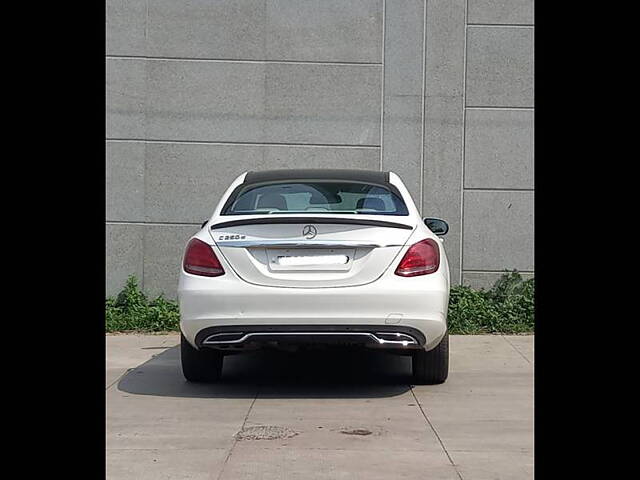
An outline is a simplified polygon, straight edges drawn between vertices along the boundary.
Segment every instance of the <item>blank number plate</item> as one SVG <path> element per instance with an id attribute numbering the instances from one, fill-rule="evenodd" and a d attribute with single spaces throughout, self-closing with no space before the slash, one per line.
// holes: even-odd
<path id="1" fill-rule="evenodd" d="M 344 265 L 349 261 L 349 257 L 345 255 L 319 255 L 315 256 L 278 256 L 277 259 L 280 266 L 300 266 L 323 265 Z"/>
<path id="2" fill-rule="evenodd" d="M 356 249 L 351 248 L 270 248 L 266 250 L 269 271 L 276 272 L 310 272 L 314 271 L 323 272 L 345 272 L 350 270 L 354 262 Z"/>

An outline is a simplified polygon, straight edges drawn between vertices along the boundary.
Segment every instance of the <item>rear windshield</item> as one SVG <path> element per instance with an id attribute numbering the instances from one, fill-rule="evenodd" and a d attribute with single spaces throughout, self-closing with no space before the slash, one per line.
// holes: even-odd
<path id="1" fill-rule="evenodd" d="M 394 215 L 408 215 L 407 207 L 399 194 L 384 186 L 357 182 L 305 181 L 289 181 L 287 182 L 274 182 L 267 184 L 241 186 L 233 192 L 222 211 L 221 215 L 285 214 L 289 213 L 340 214 Z"/>

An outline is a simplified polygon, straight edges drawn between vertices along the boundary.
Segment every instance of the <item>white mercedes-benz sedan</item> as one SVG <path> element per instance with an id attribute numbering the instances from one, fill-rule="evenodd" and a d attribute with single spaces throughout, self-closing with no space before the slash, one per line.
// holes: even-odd
<path id="1" fill-rule="evenodd" d="M 178 290 L 180 317 L 182 370 L 187 381 L 214 382 L 220 378 L 225 355 L 264 347 L 291 348 L 339 345 L 351 348 L 377 348 L 412 356 L 414 382 L 424 384 L 443 383 L 448 375 L 448 346 L 447 315 L 450 283 L 448 263 L 440 236 L 446 234 L 448 226 L 443 220 L 421 217 L 407 189 L 397 175 L 391 172 L 360 170 L 292 169 L 248 172 L 239 176 L 226 191 L 212 216 L 188 242 L 184 254 Z"/>

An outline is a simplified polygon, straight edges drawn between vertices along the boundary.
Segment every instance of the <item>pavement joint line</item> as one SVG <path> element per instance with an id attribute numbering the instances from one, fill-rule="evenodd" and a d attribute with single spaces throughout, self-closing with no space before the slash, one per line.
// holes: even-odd
<path id="1" fill-rule="evenodd" d="M 320 447 L 300 446 L 295 448 L 304 451 L 342 452 L 356 452 L 360 453 L 381 452 L 389 451 L 389 448 L 374 449 L 372 450 L 363 448 L 339 447 Z M 290 449 L 292 448 L 287 445 L 283 445 L 279 446 L 263 446 L 255 447 L 262 451 L 274 451 L 278 450 L 280 451 Z M 405 453 L 407 452 L 419 454 L 424 454 L 425 452 L 424 448 L 409 449 L 405 448 L 401 450 L 396 450 Z M 123 448 L 123 450 L 155 450 L 153 449 L 135 449 Z M 477 452 L 477 450 L 470 450 L 467 452 Z M 170 449 L 173 450 L 189 450 L 187 449 Z M 521 452 L 525 454 L 530 452 Z"/>
<path id="2" fill-rule="evenodd" d="M 125 375 L 136 368 L 137 367 L 131 367 L 133 368 L 128 368 L 120 375 L 110 384 L 105 388 L 105 392 L 107 391 L 115 384 Z M 166 337 L 161 344 L 161 346 L 169 340 L 169 337 Z M 172 347 L 167 347 L 170 348 Z"/>
<path id="3" fill-rule="evenodd" d="M 106 387 L 105 392 L 107 391 L 115 384 L 125 375 L 131 371 L 135 369 L 133 368 L 127 368 L 124 372 L 117 377 L 113 382 Z"/>
<path id="4" fill-rule="evenodd" d="M 410 385 L 410 389 L 413 396 L 423 416 L 431 429 L 435 435 L 443 450 L 447 456 L 451 465 L 455 468 L 456 473 L 460 480 L 464 480 L 457 466 L 450 455 L 437 431 L 429 419 L 414 391 L 413 386 L 414 385 Z"/>
<path id="5" fill-rule="evenodd" d="M 494 452 L 503 453 L 533 453 L 533 449 L 527 448 L 522 448 L 518 450 L 508 450 L 500 449 L 496 450 L 496 449 L 487 450 L 487 451 L 476 449 L 452 449 L 451 452 L 468 453 L 496 453 Z"/>
<path id="6" fill-rule="evenodd" d="M 234 435 L 234 439 L 232 444 L 225 458 L 216 478 L 216 480 L 220 480 L 224 472 L 226 466 L 232 454 L 232 452 L 238 442 L 237 436 Z M 256 401 L 260 391 L 260 387 L 258 386 L 256 393 L 254 397 L 244 418 L 240 431 L 244 429 L 249 416 Z"/>
<path id="7" fill-rule="evenodd" d="M 503 335 L 500 336 L 523 358 L 527 363 L 531 364 L 531 362 L 518 348 Z"/>

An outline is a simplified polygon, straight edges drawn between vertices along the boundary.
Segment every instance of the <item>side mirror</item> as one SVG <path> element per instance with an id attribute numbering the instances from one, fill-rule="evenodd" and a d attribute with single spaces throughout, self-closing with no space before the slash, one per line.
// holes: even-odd
<path id="1" fill-rule="evenodd" d="M 439 236 L 443 236 L 449 231 L 449 227 L 447 223 L 443 220 L 435 218 L 424 218 L 424 222 L 427 227 L 435 234 Z"/>

